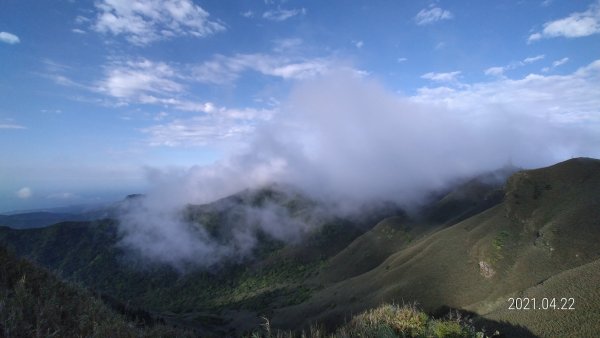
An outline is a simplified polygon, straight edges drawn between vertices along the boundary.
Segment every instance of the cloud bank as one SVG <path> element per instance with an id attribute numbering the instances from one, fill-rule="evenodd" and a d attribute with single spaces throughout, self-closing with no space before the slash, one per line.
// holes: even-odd
<path id="1" fill-rule="evenodd" d="M 121 220 L 124 244 L 146 257 L 173 264 L 193 264 L 209 266 L 225 258 L 245 257 L 257 242 L 255 230 L 259 228 L 284 241 L 296 240 L 315 224 L 293 217 L 278 206 L 248 211 L 241 225 L 236 225 L 231 241 L 224 243 L 212 240 L 206 232 L 182 218 L 181 210 L 187 203 L 200 204 L 208 203 L 248 188 L 255 188 L 277 182 L 297 187 L 305 194 L 341 212 L 357 210 L 364 203 L 375 200 L 390 200 L 408 207 L 419 203 L 429 191 L 445 187 L 455 180 L 498 168 L 510 162 L 527 168 L 543 166 L 575 156 L 600 156 L 600 60 L 567 75 L 544 76 L 532 74 L 520 80 L 503 79 L 491 82 L 453 87 L 422 88 L 416 95 L 408 97 L 399 96 L 377 82 L 348 71 L 332 71 L 322 76 L 299 82 L 271 119 L 255 127 L 245 146 L 216 164 L 169 171 L 150 170 L 148 178 L 154 185 L 147 198 L 125 212 Z"/>

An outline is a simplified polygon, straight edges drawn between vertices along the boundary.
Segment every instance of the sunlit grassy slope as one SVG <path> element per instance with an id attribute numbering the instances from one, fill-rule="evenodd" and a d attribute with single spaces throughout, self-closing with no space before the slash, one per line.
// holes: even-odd
<path id="1" fill-rule="evenodd" d="M 357 239 L 349 248 L 361 241 L 370 241 L 369 250 L 347 250 L 343 259 L 334 258 L 349 264 L 328 264 L 320 274 L 327 276 L 348 275 L 348 267 L 355 266 L 357 274 L 353 277 L 327 284 L 304 303 L 277 311 L 273 323 L 295 326 L 312 321 L 338 322 L 349 315 L 376 305 L 382 301 L 417 301 L 429 312 L 444 306 L 465 309 L 483 314 L 506 307 L 508 297 L 533 287 L 547 280 L 562 286 L 556 288 L 567 290 L 568 283 L 559 274 L 595 261 L 600 257 L 600 161 L 589 159 L 575 159 L 547 168 L 516 173 L 507 181 L 504 202 L 479 214 L 406 245 L 406 237 L 400 236 L 400 241 L 395 241 L 398 250 L 372 269 L 363 273 L 363 255 L 373 248 L 381 246 L 387 251 L 391 245 L 378 227 Z M 598 324 L 588 321 L 590 309 L 581 308 L 571 317 L 582 330 L 595 330 Z M 597 285 L 583 281 L 577 285 L 581 288 L 579 303 L 584 304 L 583 294 L 589 294 L 591 304 L 598 304 Z M 522 324 L 533 325 L 524 314 L 515 313 L 503 318 Z M 538 313 L 551 319 L 551 314 Z M 572 297 L 566 293 L 560 297 Z"/>

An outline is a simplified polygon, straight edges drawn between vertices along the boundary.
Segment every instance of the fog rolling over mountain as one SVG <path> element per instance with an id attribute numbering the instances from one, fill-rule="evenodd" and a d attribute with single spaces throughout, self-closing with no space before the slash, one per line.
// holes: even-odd
<path id="1" fill-rule="evenodd" d="M 400 336 L 435 336 L 435 332 L 453 332 L 437 336 L 490 337 L 497 331 L 508 337 L 594 336 L 598 329 L 600 258 L 597 239 L 600 235 L 600 212 L 598 197 L 600 189 L 600 159 L 576 158 L 536 170 L 518 170 L 511 168 L 457 181 L 444 191 L 423 198 L 423 203 L 407 212 L 390 203 L 375 203 L 362 207 L 359 214 L 322 212 L 323 203 L 307 197 L 292 187 L 273 184 L 259 189 L 249 189 L 208 204 L 186 206 L 177 217 L 193 237 L 175 256 L 161 252 L 171 247 L 149 246 L 158 251 L 132 254 L 132 239 L 115 220 L 106 219 L 89 222 L 63 222 L 48 227 L 22 230 L 0 227 L 0 245 L 98 292 L 119 312 L 120 304 L 152 314 L 159 322 L 189 329 L 197 336 L 243 336 L 250 331 L 267 337 L 263 316 L 269 320 L 272 330 L 312 330 L 313 336 L 322 337 L 332 331 L 338 337 L 357 336 L 376 337 L 382 326 Z M 510 308 L 509 298 L 536 298 L 537 309 Z M 13 304 L 19 300 L 9 281 L 3 294 Z M 146 205 L 142 196 L 126 198 L 125 203 Z M 160 230 L 146 231 L 147 240 L 159 240 Z M 573 303 L 573 309 L 560 307 L 563 298 Z M 301 223 L 270 228 L 288 221 Z M 193 256 L 210 252 L 210 259 Z M 12 280 L 19 278 L 19 273 L 10 273 Z M 144 242 L 136 248 L 149 248 Z"/>
<path id="2" fill-rule="evenodd" d="M 379 201 L 390 201 L 409 211 L 421 205 L 429 194 L 442 190 L 462 179 L 510 165 L 526 168 L 543 166 L 574 156 L 600 156 L 600 135 L 595 132 L 596 124 L 564 123 L 548 117 L 545 106 L 524 105 L 507 111 L 501 104 L 474 107 L 424 102 L 390 92 L 373 79 L 367 79 L 345 69 L 331 72 L 316 80 L 309 80 L 298 83 L 272 119 L 256 127 L 256 131 L 246 145 L 231 152 L 228 157 L 214 164 L 178 170 L 147 169 L 147 178 L 151 187 L 145 198 L 129 203 L 122 211 L 119 224 L 123 237 L 122 244 L 146 258 L 176 265 L 186 264 L 211 265 L 223 259 L 246 255 L 257 242 L 255 231 L 256 227 L 278 239 L 293 242 L 315 225 L 305 219 L 295 217 L 279 205 L 260 205 L 246 210 L 229 243 L 217 243 L 200 227 L 193 225 L 184 215 L 185 205 L 208 203 L 249 188 L 253 189 L 276 183 L 292 187 L 326 208 L 329 215 L 359 214 L 363 205 Z"/>

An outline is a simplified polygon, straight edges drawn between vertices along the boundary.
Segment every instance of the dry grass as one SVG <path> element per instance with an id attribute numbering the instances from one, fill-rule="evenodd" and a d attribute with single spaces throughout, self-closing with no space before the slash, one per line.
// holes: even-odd
<path id="1" fill-rule="evenodd" d="M 273 330 L 268 319 L 263 317 L 262 330 L 253 332 L 249 338 L 292 338 L 296 337 L 329 338 L 370 337 L 390 338 L 403 337 L 476 337 L 484 338 L 488 337 L 484 332 L 476 330 L 470 321 L 457 314 L 450 314 L 444 319 L 435 319 L 420 310 L 413 304 L 405 305 L 383 304 L 375 308 L 370 309 L 355 316 L 347 323 L 330 333 L 317 325 L 312 325 L 309 330 L 298 333 L 287 331 Z"/>

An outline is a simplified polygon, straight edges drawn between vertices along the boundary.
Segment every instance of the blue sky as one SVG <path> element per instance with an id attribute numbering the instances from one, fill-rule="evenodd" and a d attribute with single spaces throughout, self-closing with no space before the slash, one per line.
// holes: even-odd
<path id="1" fill-rule="evenodd" d="M 211 164 L 243 146 L 259 126 L 277 115 L 297 84 L 315 79 L 339 68 L 380 85 L 389 92 L 416 102 L 431 102 L 454 109 L 483 111 L 494 104 L 507 108 L 530 106 L 552 115 L 546 118 L 572 125 L 598 125 L 600 110 L 600 1 L 539 0 L 490 2 L 478 1 L 258 1 L 124 0 L 69 1 L 3 0 L 0 9 L 0 211 L 106 201 L 146 189 L 148 168 L 179 168 Z"/>

